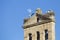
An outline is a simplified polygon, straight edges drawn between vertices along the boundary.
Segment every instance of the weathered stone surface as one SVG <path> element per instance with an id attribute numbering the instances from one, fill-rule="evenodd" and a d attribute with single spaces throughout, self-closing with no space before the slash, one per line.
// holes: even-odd
<path id="1" fill-rule="evenodd" d="M 30 18 L 28 19 L 26 19 L 26 21 L 23 26 L 24 30 L 24 40 L 29 40 L 29 33 L 32 33 L 32 40 L 37 40 L 37 36 L 36 32 L 39 31 L 40 33 L 40 40 L 45 40 L 45 29 L 48 29 L 48 40 L 55 40 L 55 17 L 53 13 L 49 13 L 51 14 L 46 14 L 42 15 L 42 16 L 39 14 L 38 13 L 39 17 L 41 16 L 41 22 L 37 22 L 37 18 L 36 14 Z M 53 18 L 50 17 L 53 16 Z M 45 19 L 44 20 L 44 18 L 45 18 Z"/>

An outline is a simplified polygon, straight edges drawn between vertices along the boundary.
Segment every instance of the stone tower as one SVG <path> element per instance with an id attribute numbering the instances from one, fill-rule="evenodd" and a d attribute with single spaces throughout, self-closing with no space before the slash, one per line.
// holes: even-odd
<path id="1" fill-rule="evenodd" d="M 42 13 L 41 9 L 37 8 L 35 14 L 29 18 L 25 18 L 24 21 L 24 26 L 23 24 L 24 32 L 24 40 L 55 40 L 55 15 L 53 11 L 51 10 L 49 10 L 45 13 L 47 14 L 42 14 Z"/>

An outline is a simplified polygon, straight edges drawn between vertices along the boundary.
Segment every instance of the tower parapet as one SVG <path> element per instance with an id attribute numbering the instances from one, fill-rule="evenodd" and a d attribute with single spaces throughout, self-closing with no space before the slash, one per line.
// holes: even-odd
<path id="1" fill-rule="evenodd" d="M 45 14 L 42 14 L 42 10 L 39 8 L 37 8 L 35 14 L 30 18 L 25 18 L 24 20 L 24 24 L 23 28 L 26 28 L 24 27 L 28 28 L 30 26 L 40 24 L 48 22 L 55 22 L 55 15 L 53 11 L 52 10 L 48 10 Z"/>

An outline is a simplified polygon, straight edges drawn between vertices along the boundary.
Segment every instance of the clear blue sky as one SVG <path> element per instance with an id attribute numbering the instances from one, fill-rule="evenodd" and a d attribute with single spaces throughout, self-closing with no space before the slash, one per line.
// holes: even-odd
<path id="1" fill-rule="evenodd" d="M 34 12 L 36 8 L 41 8 L 44 14 L 47 10 L 51 9 L 54 10 L 56 19 L 56 40 L 60 40 L 60 0 L 0 0 L 0 40 L 24 40 L 24 30 L 22 28 L 23 23 L 23 19 L 26 17 L 28 17 L 29 13 L 28 14 L 27 9 L 32 9 Z"/>

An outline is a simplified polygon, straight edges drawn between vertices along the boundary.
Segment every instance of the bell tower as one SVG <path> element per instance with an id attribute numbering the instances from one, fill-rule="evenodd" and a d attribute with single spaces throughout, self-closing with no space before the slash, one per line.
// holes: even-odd
<path id="1" fill-rule="evenodd" d="M 42 14 L 42 10 L 38 8 L 37 10 L 36 8 L 36 11 L 34 15 L 29 18 L 25 18 L 24 21 L 24 26 L 23 24 L 24 32 L 24 40 L 55 40 L 55 15 L 53 11 L 52 10 L 48 10 L 46 14 Z"/>

